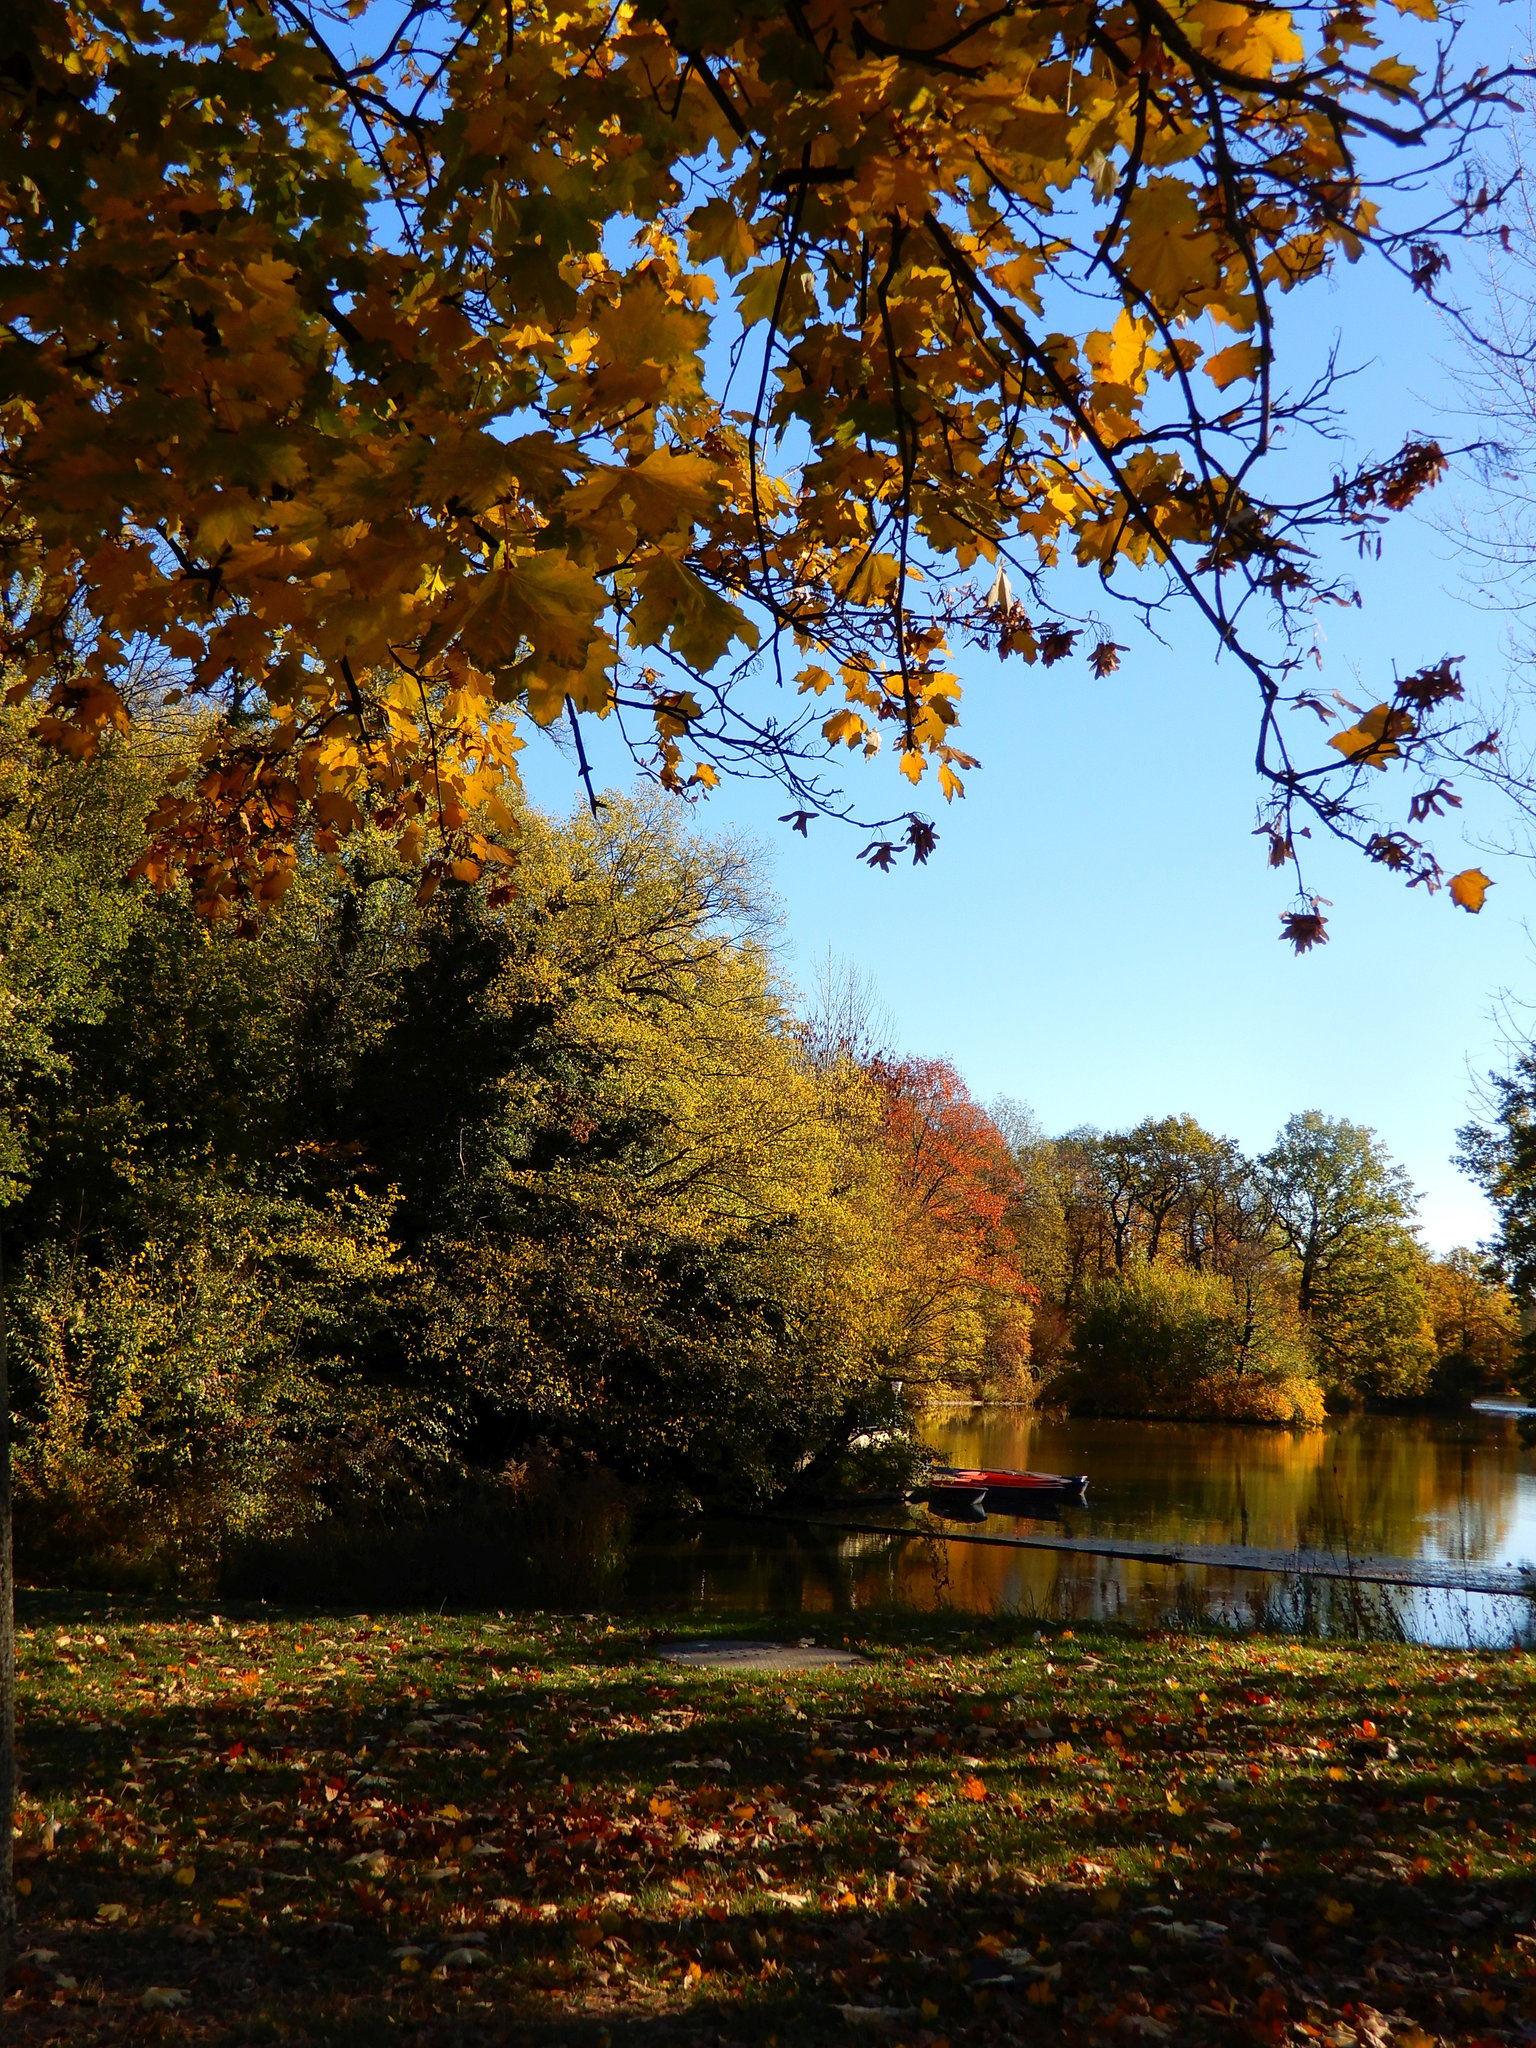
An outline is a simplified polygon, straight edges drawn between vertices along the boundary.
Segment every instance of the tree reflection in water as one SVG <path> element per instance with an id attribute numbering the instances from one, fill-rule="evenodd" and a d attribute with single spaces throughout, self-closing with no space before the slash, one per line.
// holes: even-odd
<path id="1" fill-rule="evenodd" d="M 1348 1418 L 1316 1431 L 1157 1422 L 1056 1419 L 1004 1409 L 953 1411 L 930 1422 L 928 1438 L 954 1463 L 1090 1473 L 1088 1500 L 1053 1517 L 1063 1531 L 1192 1544 L 1236 1544 L 1360 1555 L 1518 1563 L 1536 1558 L 1536 1464 L 1508 1417 Z M 880 1606 L 1123 1620 L 1143 1626 L 1177 1620 L 1450 1642 L 1536 1640 L 1531 1602 L 1504 1597 L 1371 1588 L 1307 1577 L 1283 1582 L 1246 1573 L 865 1535 L 815 1528 L 715 1522 L 638 1537 L 624 1585 L 629 1602 L 833 1618 Z M 1027 1531 L 1042 1524 L 992 1517 L 987 1529 Z"/>

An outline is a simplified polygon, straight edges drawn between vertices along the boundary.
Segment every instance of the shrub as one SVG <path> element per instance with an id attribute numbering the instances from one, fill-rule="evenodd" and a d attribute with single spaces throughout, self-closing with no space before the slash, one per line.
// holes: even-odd
<path id="1" fill-rule="evenodd" d="M 1263 1290 L 1241 1291 L 1221 1275 L 1135 1261 L 1085 1290 L 1073 1322 L 1071 1359 L 1061 1388 L 1075 1413 L 1175 1416 L 1311 1423 L 1322 1420 L 1322 1393 L 1306 1370 L 1301 1345 L 1273 1297 Z"/>

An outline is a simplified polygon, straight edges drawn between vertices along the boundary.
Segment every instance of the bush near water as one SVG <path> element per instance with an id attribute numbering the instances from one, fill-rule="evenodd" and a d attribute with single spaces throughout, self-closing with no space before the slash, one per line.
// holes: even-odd
<path id="1" fill-rule="evenodd" d="M 1306 1113 L 1257 1161 L 1186 1117 L 1150 1119 L 1130 1132 L 1047 1137 L 1015 1103 L 982 1109 L 948 1062 L 892 1055 L 849 986 L 801 1002 L 775 962 L 776 917 L 750 847 L 693 833 L 663 806 L 613 797 L 599 818 L 517 817 L 515 885 L 449 884 L 426 898 L 381 840 L 353 837 L 344 860 L 312 847 L 285 902 L 252 932 L 206 922 L 186 895 L 126 881 L 179 734 L 141 732 L 80 765 L 38 755 L 13 712 L 0 750 L 0 1129 L 23 1570 L 211 1584 L 251 1547 L 309 1529 L 358 1530 L 524 1486 L 529 1469 L 597 1468 L 664 1498 L 753 1500 L 849 1482 L 848 1445 L 885 1432 L 887 1478 L 905 1469 L 924 1401 L 955 1392 L 1112 1412 L 1316 1423 L 1326 1402 L 1454 1400 L 1519 1381 L 1515 1309 L 1496 1271 L 1468 1252 L 1433 1261 L 1414 1236 L 1412 1191 L 1367 1131 Z"/>

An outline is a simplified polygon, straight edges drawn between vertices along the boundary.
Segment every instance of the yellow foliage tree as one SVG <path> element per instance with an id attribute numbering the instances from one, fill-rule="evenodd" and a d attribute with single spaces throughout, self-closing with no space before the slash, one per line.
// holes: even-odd
<path id="1" fill-rule="evenodd" d="M 1295 864 L 1297 805 L 1431 887 L 1441 872 L 1417 833 L 1372 821 L 1367 771 L 1459 748 L 1453 664 L 1408 676 L 1320 763 L 1286 733 L 1287 708 L 1335 713 L 1296 680 L 1318 598 L 1336 592 L 1314 551 L 1330 528 L 1365 538 L 1443 470 L 1441 450 L 1419 442 L 1288 504 L 1264 496 L 1259 468 L 1279 429 L 1314 418 L 1320 394 L 1288 399 L 1276 350 L 1275 301 L 1370 246 L 1430 290 L 1449 234 L 1493 229 L 1474 203 L 1427 228 L 1383 216 L 1370 168 L 1456 153 L 1500 95 L 1497 77 L 1458 82 L 1432 49 L 1437 0 L 1397 0 L 1398 30 L 1427 39 L 1424 75 L 1383 49 L 1374 9 L 1247 0 L 1110 0 L 1019 8 L 898 0 L 792 0 L 784 7 L 423 0 L 408 11 L 263 0 L 16 0 L 0 30 L 0 546 L 9 592 L 3 643 L 52 743 L 75 751 L 154 703 L 187 696 L 220 711 L 157 808 L 145 873 L 188 871 L 209 914 L 275 899 L 289 883 L 301 824 L 330 846 L 369 816 L 436 882 L 505 858 L 494 832 L 525 720 L 638 715 L 663 781 L 707 787 L 735 759 L 782 776 L 801 830 L 820 809 L 849 809 L 822 767 L 831 748 L 891 749 L 905 783 L 962 791 L 956 635 L 1050 666 L 1083 640 L 1097 674 L 1120 659 L 1106 622 L 1064 612 L 1044 580 L 1069 563 L 1136 608 L 1172 592 L 1193 605 L 1257 689 L 1270 857 Z M 866 858 L 928 857 L 932 821 L 905 810 L 875 822 Z M 1254 598 L 1274 600 L 1282 633 L 1267 656 L 1242 622 Z M 1323 936 L 1310 898 L 1285 925 L 1299 947 Z M 1441 783 L 1414 796 L 1410 825 L 1451 800 Z M 1476 909 L 1487 878 L 1460 876 L 1455 900 Z"/>

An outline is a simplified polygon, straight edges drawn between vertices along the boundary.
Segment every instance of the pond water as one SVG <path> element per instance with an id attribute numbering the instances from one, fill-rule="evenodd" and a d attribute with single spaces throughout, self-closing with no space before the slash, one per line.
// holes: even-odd
<path id="1" fill-rule="evenodd" d="M 973 1408 L 930 1415 L 923 1434 L 954 1463 L 1090 1474 L 1087 1500 L 1048 1519 L 988 1518 L 984 1532 L 1130 1537 L 1186 1544 L 1331 1550 L 1341 1554 L 1521 1564 L 1536 1560 L 1536 1451 L 1522 1445 L 1516 1416 L 1488 1414 L 1449 1418 L 1347 1418 L 1316 1432 L 1187 1423 L 1050 1418 L 1008 1408 Z M 945 1542 L 928 1516 L 887 1510 L 878 1518 L 920 1524 L 913 1533 L 855 1534 L 814 1526 L 719 1520 L 638 1534 L 621 1564 L 622 1596 L 634 1604 L 831 1617 L 883 1606 L 1155 1622 L 1174 1619 L 1390 1635 L 1447 1643 L 1536 1642 L 1536 1609 L 1523 1597 L 1365 1588 L 1330 1581 Z"/>

